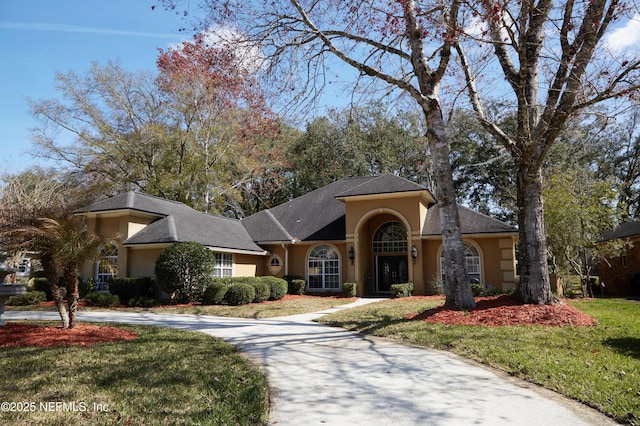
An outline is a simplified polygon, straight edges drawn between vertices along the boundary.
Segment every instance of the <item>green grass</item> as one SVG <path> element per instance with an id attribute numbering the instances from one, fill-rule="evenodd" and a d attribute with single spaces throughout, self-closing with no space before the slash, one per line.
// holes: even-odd
<path id="1" fill-rule="evenodd" d="M 240 355 L 234 347 L 216 338 L 200 333 L 163 328 L 136 326 L 120 326 L 139 333 L 139 338 L 133 341 L 103 344 L 87 347 L 75 346 L 46 348 L 27 347 L 13 348 L 0 348 L 0 401 L 34 403 L 35 411 L 19 412 L 0 411 L 0 424 L 63 425 L 108 425 L 119 424 L 142 425 L 171 424 L 254 425 L 265 424 L 268 412 L 268 391 L 266 379 L 259 369 Z M 66 412 L 60 407 L 50 406 L 54 411 L 45 411 L 48 402 L 76 404 L 77 412 Z"/>
<path id="2" fill-rule="evenodd" d="M 599 299 L 569 302 L 582 311 L 596 318 L 599 325 L 592 327 L 554 327 L 532 326 L 502 327 L 453 326 L 406 320 L 404 315 L 441 305 L 443 301 L 396 299 L 342 311 L 320 318 L 320 322 L 366 333 L 435 348 L 448 350 L 499 369 L 522 379 L 536 383 L 587 404 L 623 423 L 640 425 L 640 303 L 619 299 Z"/>
<path id="3" fill-rule="evenodd" d="M 148 312 L 174 314 L 189 314 L 245 318 L 268 318 L 316 312 L 352 302 L 355 299 L 347 298 L 313 297 L 300 298 L 243 305 L 239 306 L 215 305 L 171 306 L 156 307 L 147 309 L 137 308 L 108 308 L 83 306 L 79 307 L 79 311 L 99 311 L 112 310 L 132 312 Z M 49 306 L 7 306 L 5 311 L 20 311 L 24 310 L 39 311 L 56 311 L 55 307 Z"/>

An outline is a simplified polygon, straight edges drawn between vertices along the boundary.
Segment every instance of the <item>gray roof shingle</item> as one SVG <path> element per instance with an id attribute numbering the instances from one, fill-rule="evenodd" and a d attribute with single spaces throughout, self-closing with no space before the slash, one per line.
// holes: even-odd
<path id="1" fill-rule="evenodd" d="M 606 241 L 615 239 L 620 238 L 624 238 L 636 236 L 640 236 L 640 221 L 636 221 L 632 222 L 628 222 L 621 224 L 613 230 L 603 233 L 601 237 L 601 241 Z"/>
<path id="2" fill-rule="evenodd" d="M 462 234 L 508 233 L 517 232 L 517 228 L 501 221 L 459 205 L 458 209 L 460 220 Z M 434 205 L 429 208 L 424 222 L 422 236 L 438 236 L 442 234 L 440 220 L 440 210 L 438 205 Z"/>
<path id="3" fill-rule="evenodd" d="M 132 210 L 157 215 L 158 219 L 124 241 L 124 245 L 137 245 L 193 241 L 211 247 L 254 252 L 261 254 L 265 251 L 255 243 L 239 220 L 231 219 L 199 212 L 184 204 L 134 192 L 128 192 L 99 202 L 85 208 L 78 210 L 78 213 L 91 213 L 124 210 Z"/>

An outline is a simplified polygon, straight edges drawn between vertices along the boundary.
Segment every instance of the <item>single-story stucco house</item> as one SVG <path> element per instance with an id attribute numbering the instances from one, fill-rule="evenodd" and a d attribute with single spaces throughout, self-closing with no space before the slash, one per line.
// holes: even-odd
<path id="1" fill-rule="evenodd" d="M 598 270 L 601 281 L 605 283 L 605 294 L 629 297 L 640 297 L 640 221 L 634 221 L 621 224 L 616 228 L 603 234 L 601 240 L 602 242 L 614 240 L 624 240 L 631 244 L 622 255 L 599 261 Z"/>
<path id="2" fill-rule="evenodd" d="M 230 219 L 199 212 L 181 203 L 133 192 L 129 192 L 98 202 L 78 211 L 87 217 L 89 224 L 95 232 L 109 234 L 119 233 L 124 239 L 95 265 L 87 265 L 82 272 L 84 277 L 92 276 L 100 282 L 114 274 L 121 277 L 154 276 L 155 260 L 164 248 L 177 241 L 194 241 L 204 244 L 216 253 L 216 276 L 297 275 L 306 279 L 308 293 L 339 292 L 344 282 L 357 281 L 359 296 L 388 294 L 393 283 L 413 282 L 416 295 L 432 294 L 432 283 L 442 276 L 441 259 L 442 247 L 438 205 L 431 192 L 423 186 L 391 174 L 381 176 L 345 178 L 273 208 L 265 210 L 241 220 Z M 506 290 L 515 287 L 515 246 L 518 232 L 513 226 L 460 206 L 460 217 L 470 279 L 487 287 Z"/>

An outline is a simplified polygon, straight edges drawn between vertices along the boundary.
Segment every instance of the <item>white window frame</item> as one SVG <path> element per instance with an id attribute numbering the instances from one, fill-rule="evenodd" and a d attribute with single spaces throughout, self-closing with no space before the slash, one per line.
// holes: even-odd
<path id="1" fill-rule="evenodd" d="M 333 246 L 326 244 L 320 244 L 312 248 L 307 255 L 307 288 L 311 291 L 335 291 L 341 289 L 341 265 L 340 252 Z"/>
<path id="2" fill-rule="evenodd" d="M 282 269 L 283 264 L 282 260 L 280 256 L 276 254 L 273 254 L 270 258 L 269 260 L 268 267 L 270 271 L 271 272 L 275 274 L 280 272 Z"/>
<path id="3" fill-rule="evenodd" d="M 213 277 L 233 277 L 233 269 L 234 263 L 233 254 L 229 253 L 219 252 L 214 252 L 215 258 Z"/>
<path id="4" fill-rule="evenodd" d="M 465 264 L 469 281 L 476 279 L 481 285 L 483 281 L 482 274 L 482 261 L 479 247 L 469 241 L 463 240 L 465 260 Z M 440 248 L 440 264 L 441 278 L 444 280 L 443 256 L 444 252 L 443 247 Z"/>
<path id="5" fill-rule="evenodd" d="M 103 249 L 103 254 L 96 263 L 94 277 L 95 275 L 96 291 L 105 291 L 109 289 L 107 284 L 108 280 L 117 276 L 118 266 L 118 248 L 116 245 L 112 245 Z"/>

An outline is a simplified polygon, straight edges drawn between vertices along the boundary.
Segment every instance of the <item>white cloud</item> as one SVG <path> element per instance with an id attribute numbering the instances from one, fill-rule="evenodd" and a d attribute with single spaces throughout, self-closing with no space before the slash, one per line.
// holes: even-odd
<path id="1" fill-rule="evenodd" d="M 49 31 L 66 32 L 83 33 L 100 34 L 120 36 L 130 36 L 139 37 L 160 38 L 175 39 L 176 35 L 174 34 L 149 33 L 123 30 L 79 26 L 51 23 L 14 22 L 0 22 L 0 28 L 14 30 L 39 31 Z"/>
<path id="2" fill-rule="evenodd" d="M 615 52 L 620 52 L 630 47 L 635 47 L 640 45 L 640 13 L 636 13 L 625 25 L 612 31 L 605 39 L 604 43 L 607 48 Z"/>

